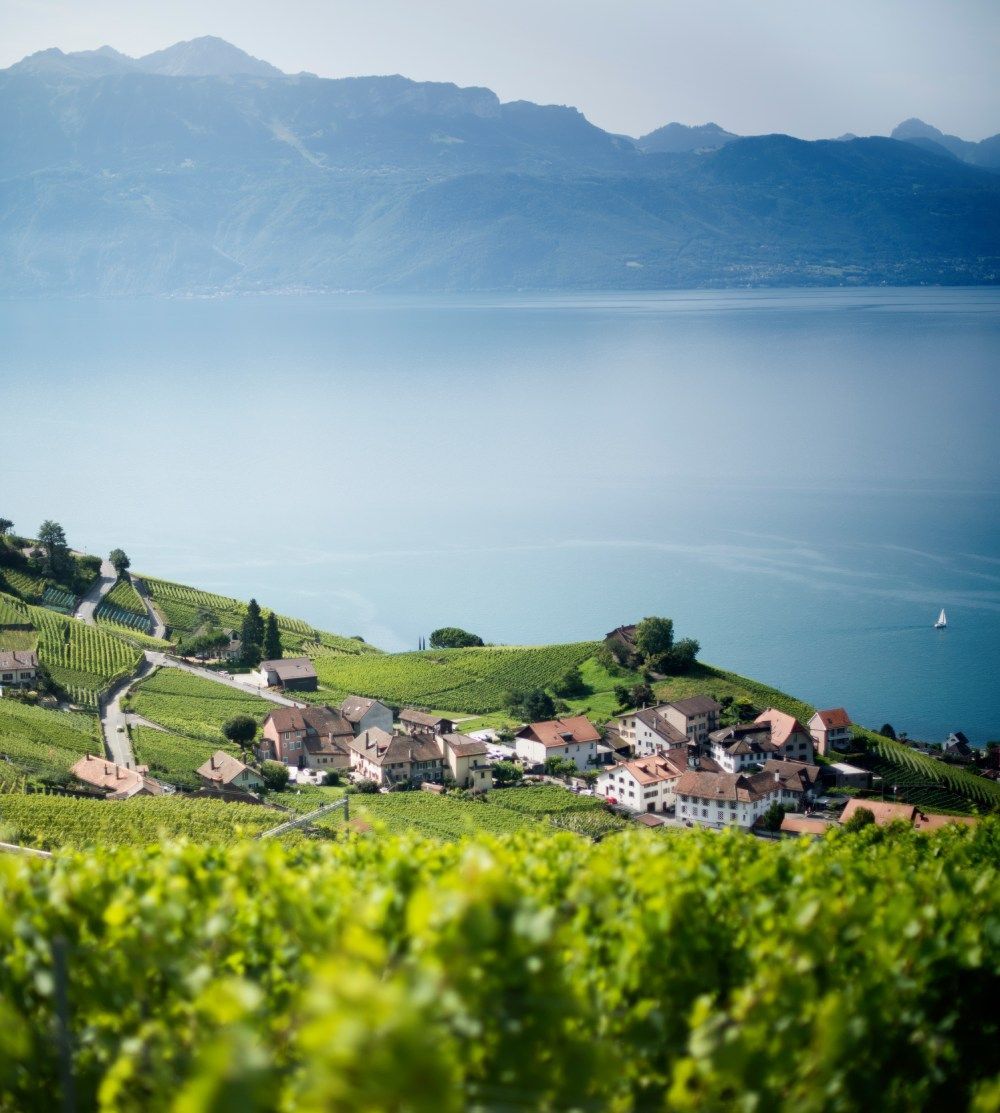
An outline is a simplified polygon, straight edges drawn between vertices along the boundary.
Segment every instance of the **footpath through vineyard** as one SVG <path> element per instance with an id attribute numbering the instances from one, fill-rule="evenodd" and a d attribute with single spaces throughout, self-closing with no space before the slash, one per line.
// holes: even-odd
<path id="1" fill-rule="evenodd" d="M 82 597 L 74 613 L 74 617 L 83 621 L 89 625 L 96 625 L 95 613 L 98 606 L 106 595 L 110 592 L 117 582 L 118 576 L 116 568 L 109 560 L 105 559 L 101 564 L 100 575 Z"/>
<path id="2" fill-rule="evenodd" d="M 247 694 L 258 696 L 270 702 L 289 707 L 307 707 L 305 703 L 237 681 L 231 676 L 191 665 L 158 651 L 146 650 L 133 674 L 115 684 L 99 702 L 99 712 L 107 756 L 117 764 L 134 770 L 136 763 L 128 731 L 127 714 L 122 706 L 122 701 L 134 685 L 148 675 L 157 667 L 174 668 Z M 161 725 L 152 723 L 155 728 Z"/>

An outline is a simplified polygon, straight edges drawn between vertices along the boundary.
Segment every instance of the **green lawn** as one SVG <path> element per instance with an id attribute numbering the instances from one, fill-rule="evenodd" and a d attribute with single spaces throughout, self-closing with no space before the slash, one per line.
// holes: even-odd
<path id="1" fill-rule="evenodd" d="M 350 801 L 351 818 L 365 821 L 389 834 L 414 831 L 441 841 L 453 841 L 465 835 L 481 832 L 504 834 L 525 829 L 536 829 L 537 821 L 533 817 L 507 809 L 491 807 L 479 801 L 419 791 L 372 795 L 352 794 Z M 342 823 L 339 815 L 334 824 Z"/>

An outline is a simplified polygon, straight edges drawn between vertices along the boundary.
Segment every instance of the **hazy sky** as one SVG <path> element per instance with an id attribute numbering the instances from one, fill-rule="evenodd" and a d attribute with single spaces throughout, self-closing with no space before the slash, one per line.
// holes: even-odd
<path id="1" fill-rule="evenodd" d="M 905 117 L 915 115 L 945 130 L 974 140 L 1000 131 L 1000 0 L 467 0 L 112 0 L 0 0 L 0 67 L 50 45 L 69 51 L 109 44 L 133 56 L 204 34 L 216 34 L 292 73 L 306 69 L 322 76 L 399 73 L 413 78 L 490 86 L 501 98 L 576 105 L 598 126 L 636 136 L 672 119 L 691 124 L 713 120 L 739 133 L 786 132 L 807 138 L 887 132 Z"/>

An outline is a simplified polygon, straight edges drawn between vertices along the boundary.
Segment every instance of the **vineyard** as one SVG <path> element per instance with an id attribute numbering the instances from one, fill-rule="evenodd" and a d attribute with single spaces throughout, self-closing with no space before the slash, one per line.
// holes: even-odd
<path id="1" fill-rule="evenodd" d="M 351 798 L 351 815 L 378 824 L 388 835 L 415 831 L 430 838 L 448 842 L 479 831 L 500 835 L 524 829 L 533 829 L 538 826 L 534 818 L 505 809 L 489 807 L 479 801 L 418 791 L 373 795 L 354 794 Z"/>
<path id="2" fill-rule="evenodd" d="M 77 604 L 77 596 L 71 592 L 48 584 L 42 593 L 41 604 L 45 607 L 66 615 L 72 614 Z"/>
<path id="3" fill-rule="evenodd" d="M 886 784 L 895 784 L 899 789 L 898 798 L 927 807 L 936 807 L 957 811 L 967 811 L 971 805 L 985 812 L 1000 807 L 1000 785 L 963 769 L 917 752 L 901 743 L 869 731 L 855 730 L 868 741 L 869 752 L 863 760 L 866 765 L 885 779 Z"/>
<path id="4" fill-rule="evenodd" d="M 98 606 L 95 611 L 95 620 L 100 623 L 105 623 L 143 634 L 149 634 L 151 626 L 147 613 L 139 614 L 120 607 L 116 604 L 109 602 L 105 598 Z"/>
<path id="5" fill-rule="evenodd" d="M 111 603 L 121 610 L 147 617 L 147 613 L 145 605 L 129 578 L 121 577 L 104 598 L 105 602 Z"/>
<path id="6" fill-rule="evenodd" d="M 177 838 L 222 845 L 248 838 L 281 822 L 282 814 L 260 806 L 174 796 L 138 796 L 122 801 L 107 801 L 52 795 L 0 795 L 0 836 L 3 840 L 40 848 L 130 845 L 143 846 L 167 839 Z"/>
<path id="7" fill-rule="evenodd" d="M 236 599 L 157 579 L 143 576 L 143 580 L 156 606 L 175 635 L 191 634 L 208 624 L 239 633 L 247 607 L 246 603 Z M 355 654 L 374 651 L 362 642 L 318 631 L 305 621 L 288 616 L 275 614 L 284 648 L 289 651 L 326 653 L 335 652 Z"/>
<path id="8" fill-rule="evenodd" d="M 66 780 L 70 767 L 86 753 L 103 753 L 103 743 L 100 739 L 96 720 L 88 715 L 47 710 L 9 700 L 0 700 L 0 766 L 0 780 L 7 780 L 13 776 L 59 783 Z"/>
<path id="9" fill-rule="evenodd" d="M 192 790 L 202 786 L 195 772 L 219 748 L 238 755 L 240 750 L 220 737 L 211 742 L 172 732 L 159 731 L 149 727 L 131 726 L 129 730 L 137 763 L 148 765 L 152 776 L 181 788 Z"/>
<path id="10" fill-rule="evenodd" d="M 40 601 L 46 585 L 44 580 L 9 568 L 1 568 L 0 573 L 0 590 L 9 590 L 23 599 L 30 602 L 36 602 Z"/>
<path id="11" fill-rule="evenodd" d="M 1 858 L 0 1109 L 69 1108 L 61 1095 L 54 949 L 71 963 L 69 1033 L 76 1107 L 150 1111 L 228 1109 L 257 1113 L 278 1109 L 460 1113 L 465 1110 L 764 1110 L 780 1113 L 996 1109 L 1000 935 L 1000 825 L 926 835 L 873 829 L 816 842 L 764 842 L 729 833 L 679 832 L 669 841 L 634 832 L 597 844 L 534 828 L 512 836 L 445 843 L 411 837 L 230 844 L 234 823 L 261 823 L 264 810 L 202 802 L 200 827 L 230 846 L 173 845 L 60 855 L 50 860 Z M 147 833 L 190 825 L 191 803 L 149 798 L 114 805 L 25 797 L 28 804 L 52 809 L 45 826 L 85 843 L 103 826 L 115 842 L 115 815 L 142 814 Z"/>
<path id="12" fill-rule="evenodd" d="M 630 825 L 627 820 L 607 809 L 603 801 L 591 796 L 579 795 L 554 785 L 538 785 L 529 787 L 494 789 L 485 796 L 488 804 L 545 820 L 552 826 L 594 838 L 626 829 Z"/>
<path id="13" fill-rule="evenodd" d="M 247 714 L 260 724 L 274 705 L 263 699 L 177 669 L 162 668 L 138 684 L 127 697 L 128 709 L 176 733 L 209 742 L 215 748 L 222 741 L 221 726 L 234 715 Z"/>
<path id="14" fill-rule="evenodd" d="M 480 714 L 501 709 L 504 695 L 511 690 L 547 686 L 573 665 L 578 665 L 593 655 L 597 643 L 585 642 L 541 647 L 511 647 L 437 650 L 400 654 L 373 654 L 360 657 L 318 656 L 315 661 L 319 682 L 329 691 L 322 694 L 326 699 L 353 694 L 377 697 L 395 703 Z"/>

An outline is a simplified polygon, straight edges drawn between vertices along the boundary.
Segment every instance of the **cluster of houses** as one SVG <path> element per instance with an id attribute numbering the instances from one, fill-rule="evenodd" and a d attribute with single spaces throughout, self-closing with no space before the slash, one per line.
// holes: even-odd
<path id="1" fill-rule="evenodd" d="M 685 823 L 716 827 L 735 825 L 750 828 L 774 805 L 805 813 L 821 791 L 821 768 L 813 762 L 816 753 L 826 756 L 851 744 L 851 720 L 843 708 L 818 711 L 806 725 L 774 707 L 764 711 L 752 722 L 719 727 L 722 705 L 709 696 L 697 696 L 626 712 L 611 720 L 613 733 L 635 756 L 600 773 L 595 788 L 608 802 L 651 818 L 669 812 Z M 830 767 L 838 783 L 868 786 L 868 772 L 837 762 Z"/>

